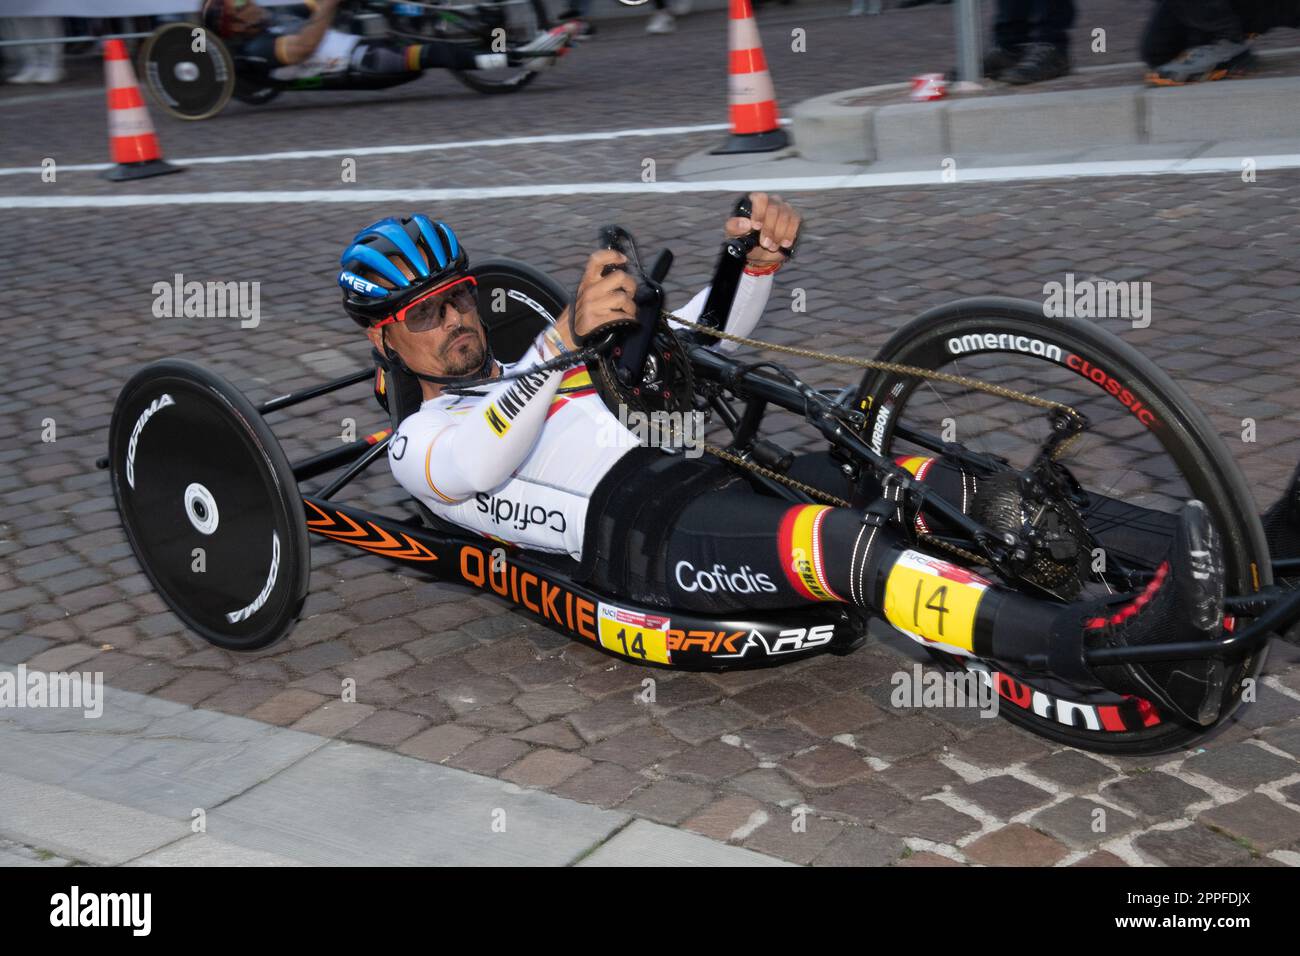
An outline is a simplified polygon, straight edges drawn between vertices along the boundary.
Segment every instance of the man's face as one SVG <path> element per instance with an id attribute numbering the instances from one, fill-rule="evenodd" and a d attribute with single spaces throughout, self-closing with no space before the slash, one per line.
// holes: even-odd
<path id="1" fill-rule="evenodd" d="M 381 329 L 371 328 L 366 331 L 372 343 L 382 352 L 382 341 L 386 340 L 388 347 L 397 353 L 411 370 L 425 374 L 456 377 L 472 374 L 482 366 L 487 350 L 486 330 L 479 316 L 476 304 L 463 312 L 457 309 L 454 298 L 446 302 L 443 321 L 438 327 L 422 332 L 412 332 L 403 321 L 392 323 Z"/>

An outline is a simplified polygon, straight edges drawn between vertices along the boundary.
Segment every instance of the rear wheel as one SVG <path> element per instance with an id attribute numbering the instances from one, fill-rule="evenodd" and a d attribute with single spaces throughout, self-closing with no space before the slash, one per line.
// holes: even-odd
<path id="1" fill-rule="evenodd" d="M 160 595 L 185 624 L 210 643 L 230 650 L 251 650 L 269 645 L 289 632 L 305 599 L 311 567 L 304 510 L 291 468 L 268 426 L 245 397 L 221 378 L 191 363 L 168 359 L 146 366 L 129 380 L 116 402 L 110 427 L 109 459 L 115 501 L 134 554 Z"/>
<path id="2" fill-rule="evenodd" d="M 1088 418 L 1089 426 L 1056 458 L 1064 473 L 1080 487 L 1077 503 L 1061 512 L 1054 531 L 1075 539 L 1077 562 L 1036 561 L 1032 590 L 1062 587 L 1062 599 L 1084 599 L 1135 590 L 1147 581 L 1165 555 L 1179 507 L 1191 497 L 1204 502 L 1223 542 L 1228 595 L 1247 596 L 1272 582 L 1268 551 L 1250 491 L 1219 436 L 1181 388 L 1141 354 L 1093 323 L 1046 318 L 1037 304 L 993 297 L 964 300 L 932 310 L 901 329 L 884 345 L 879 360 L 957 374 L 1068 405 Z M 1034 459 L 1052 431 L 1047 412 L 1003 396 L 899 373 L 872 371 L 865 375 L 856 398 L 867 416 L 863 434 L 877 451 L 892 457 L 935 454 L 915 438 L 926 435 L 953 441 L 972 451 L 1005 460 L 1008 471 L 1024 470 Z M 1180 724 L 1149 703 L 1101 689 L 1076 687 L 1040 674 L 1014 672 L 996 663 L 936 653 L 948 665 L 1000 672 L 1001 712 L 1012 721 L 1060 743 L 1110 753 L 1147 753 L 1178 748 L 1204 735 L 1208 729 Z M 1257 676 L 1266 656 L 1264 649 L 1231 662 L 1222 722 L 1239 704 L 1243 680 Z M 980 520 L 1011 514 L 1014 523 L 1043 511 L 1019 500 L 998 502 Z M 1005 496 L 1006 484 L 987 480 L 981 490 Z M 1005 582 L 1024 590 L 1026 580 Z"/>
<path id="3" fill-rule="evenodd" d="M 236 79 L 233 61 L 229 52 L 219 38 L 209 32 L 205 34 L 204 50 L 194 51 L 196 26 L 190 23 L 176 22 L 160 26 L 145 40 L 140 54 L 141 70 L 146 85 L 156 103 L 172 116 L 182 120 L 193 121 L 210 118 L 222 110 L 235 92 Z"/>

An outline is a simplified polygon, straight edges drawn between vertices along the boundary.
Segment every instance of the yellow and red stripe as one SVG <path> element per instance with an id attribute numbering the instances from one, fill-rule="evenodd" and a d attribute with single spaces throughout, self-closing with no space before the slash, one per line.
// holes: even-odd
<path id="1" fill-rule="evenodd" d="M 831 588 L 823 559 L 822 526 L 832 507 L 823 505 L 798 505 L 787 510 L 780 523 L 778 537 L 779 559 L 788 580 L 793 588 L 805 599 L 816 601 L 840 601 L 844 600 Z"/>
<path id="2" fill-rule="evenodd" d="M 548 419 L 572 400 L 597 393 L 588 370 L 585 366 L 578 366 L 567 371 L 563 376 L 557 393 L 553 398 L 547 413 Z"/>

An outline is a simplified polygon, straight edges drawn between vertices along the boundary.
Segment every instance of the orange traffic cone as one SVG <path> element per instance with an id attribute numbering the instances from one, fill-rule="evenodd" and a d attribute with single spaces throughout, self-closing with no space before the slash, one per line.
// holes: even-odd
<path id="1" fill-rule="evenodd" d="M 768 70 L 750 0 L 730 0 L 729 45 L 730 113 L 732 133 L 722 146 L 711 152 L 721 154 L 774 151 L 790 144 L 788 134 L 779 125 L 773 85 Z"/>
<path id="2" fill-rule="evenodd" d="M 106 40 L 104 51 L 110 149 L 110 157 L 116 165 L 104 173 L 104 178 L 113 181 L 124 181 L 183 171 L 163 161 L 160 146 L 123 43 L 120 39 Z"/>

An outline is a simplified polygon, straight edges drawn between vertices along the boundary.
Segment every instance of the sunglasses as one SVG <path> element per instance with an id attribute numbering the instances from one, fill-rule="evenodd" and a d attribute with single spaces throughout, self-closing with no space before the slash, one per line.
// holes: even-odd
<path id="1" fill-rule="evenodd" d="M 447 316 L 447 305 L 451 306 L 462 314 L 472 312 L 477 306 L 477 298 L 474 288 L 477 284 L 475 277 L 467 276 L 434 289 L 409 303 L 390 316 L 375 324 L 375 329 L 396 322 L 404 322 L 409 330 L 416 333 L 429 331 L 441 327 Z"/>

